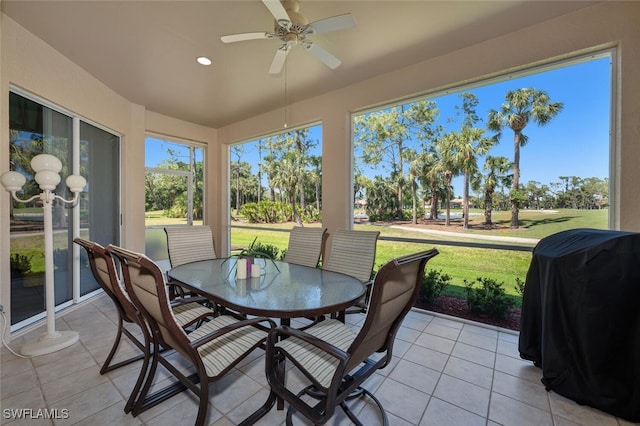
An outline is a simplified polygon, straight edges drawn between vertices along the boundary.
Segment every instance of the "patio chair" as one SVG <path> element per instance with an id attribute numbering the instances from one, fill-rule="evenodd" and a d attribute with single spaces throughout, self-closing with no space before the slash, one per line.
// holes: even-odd
<path id="1" fill-rule="evenodd" d="M 210 227 L 205 225 L 191 226 L 182 225 L 163 228 L 167 237 L 167 245 L 170 264 L 172 268 L 183 264 L 197 261 L 215 259 L 216 255 L 213 240 L 213 235 Z M 189 296 L 196 296 L 191 292 L 187 291 L 178 283 L 167 281 L 170 288 L 170 295 L 172 299 L 176 294 L 182 297 Z"/>
<path id="2" fill-rule="evenodd" d="M 376 252 L 377 239 L 380 233 L 377 231 L 361 231 L 341 229 L 333 232 L 330 255 L 326 261 L 323 260 L 322 268 L 328 270 L 343 273 L 354 277 L 360 280 L 366 285 L 367 289 L 364 297 L 354 305 L 354 307 L 346 311 L 346 313 L 361 313 L 365 312 L 371 285 L 371 276 L 374 264 Z"/>
<path id="3" fill-rule="evenodd" d="M 183 384 L 199 398 L 199 406 L 195 425 L 202 425 L 206 422 L 208 408 L 209 384 L 220 379 L 252 351 L 263 344 L 267 336 L 267 331 L 276 326 L 272 320 L 265 318 L 256 318 L 241 320 L 229 315 L 210 316 L 209 320 L 188 334 L 177 323 L 171 309 L 162 271 L 152 260 L 143 255 L 119 247 L 109 246 L 106 250 L 121 261 L 124 282 L 134 304 L 143 314 L 152 331 L 154 348 L 152 359 L 152 371 L 164 357 L 156 348 L 161 347 L 173 348 L 195 367 L 197 377 L 187 377 L 174 366 L 169 363 L 163 365 Z M 140 394 L 145 398 L 152 381 L 147 379 Z"/>
<path id="4" fill-rule="evenodd" d="M 289 238 L 288 247 L 283 260 L 285 262 L 316 268 L 324 250 L 324 245 L 328 236 L 326 228 L 306 227 L 296 226 L 290 231 Z"/>
<path id="5" fill-rule="evenodd" d="M 181 226 L 165 227 L 164 230 L 167 236 L 167 244 L 170 263 L 172 268 L 187 263 L 203 260 L 215 259 L 216 255 L 213 243 L 213 235 L 209 226 L 203 225 L 197 226 Z"/>
<path id="6" fill-rule="evenodd" d="M 149 330 L 139 310 L 135 307 L 120 280 L 114 260 L 103 246 L 95 242 L 75 237 L 74 242 L 85 249 L 93 276 L 104 291 L 111 299 L 115 305 L 118 317 L 117 332 L 113 345 L 100 370 L 101 375 L 139 360 L 144 359 L 138 379 L 125 406 L 124 412 L 131 412 L 135 405 L 143 406 L 146 402 L 139 399 L 138 395 L 144 379 L 147 374 L 152 346 L 152 338 Z M 175 300 L 172 305 L 172 310 L 178 324 L 183 328 L 191 327 L 214 312 L 198 303 L 190 301 Z M 142 353 L 114 364 L 110 364 L 118 351 L 123 333 Z M 142 332 L 142 341 L 123 325 L 129 323 L 137 324 Z"/>
<path id="7" fill-rule="evenodd" d="M 297 411 L 314 424 L 321 425 L 331 419 L 337 406 L 341 407 L 352 422 L 362 425 L 348 406 L 346 401 L 365 394 L 379 407 L 384 425 L 388 424 L 384 409 L 379 401 L 361 385 L 378 370 L 388 365 L 392 358 L 393 343 L 397 332 L 404 318 L 415 302 L 424 276 L 424 269 L 428 260 L 437 255 L 438 251 L 434 249 L 398 258 L 385 264 L 376 275 L 365 320 L 358 332 L 336 319 L 322 321 L 305 330 L 281 326 L 271 331 L 267 340 L 265 370 L 271 391 L 266 403 L 244 421 L 243 425 L 253 424 L 271 410 L 278 396 L 288 402 L 287 425 L 291 424 L 293 414 Z M 289 389 L 285 383 L 285 366 L 286 361 L 294 365 L 286 374 L 302 373 L 296 375 L 302 382 L 303 389 L 298 391 Z M 299 383 L 299 380 L 289 380 L 290 383 Z"/>

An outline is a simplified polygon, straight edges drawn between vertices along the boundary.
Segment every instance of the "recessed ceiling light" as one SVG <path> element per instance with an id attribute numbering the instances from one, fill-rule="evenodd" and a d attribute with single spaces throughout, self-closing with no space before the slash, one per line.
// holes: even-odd
<path id="1" fill-rule="evenodd" d="M 210 60 L 209 58 L 202 56 L 201 56 L 196 59 L 199 64 L 207 66 L 212 64 L 211 58 Z"/>

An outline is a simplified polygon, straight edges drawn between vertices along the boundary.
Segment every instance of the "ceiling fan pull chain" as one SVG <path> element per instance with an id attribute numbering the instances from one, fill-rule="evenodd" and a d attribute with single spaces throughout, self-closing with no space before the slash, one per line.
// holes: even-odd
<path id="1" fill-rule="evenodd" d="M 285 130 L 288 126 L 287 119 L 287 71 L 288 67 L 286 62 L 285 61 L 284 68 L 284 119 L 284 126 Z"/>

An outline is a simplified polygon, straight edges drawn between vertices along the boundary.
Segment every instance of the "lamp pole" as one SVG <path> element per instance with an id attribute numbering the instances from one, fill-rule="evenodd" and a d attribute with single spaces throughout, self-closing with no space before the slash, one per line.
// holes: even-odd
<path id="1" fill-rule="evenodd" d="M 77 175 L 69 175 L 65 182 L 74 195 L 71 200 L 67 200 L 53 192 L 61 179 L 59 173 L 63 167 L 59 159 L 52 155 L 46 154 L 38 154 L 31 161 L 31 167 L 36 172 L 35 179 L 42 192 L 28 199 L 20 199 L 16 194 L 26 182 L 26 178 L 20 173 L 13 171 L 3 173 L 0 177 L 0 182 L 5 189 L 10 192 L 15 200 L 25 203 L 39 198 L 43 203 L 43 215 L 45 258 L 45 296 L 47 332 L 34 341 L 28 342 L 22 347 L 22 354 L 26 356 L 37 356 L 57 351 L 72 345 L 80 339 L 77 332 L 72 330 L 56 331 L 55 326 L 55 303 L 54 280 L 53 239 L 52 206 L 56 199 L 68 204 L 73 204 L 77 202 L 80 193 L 87 183 L 84 177 Z"/>

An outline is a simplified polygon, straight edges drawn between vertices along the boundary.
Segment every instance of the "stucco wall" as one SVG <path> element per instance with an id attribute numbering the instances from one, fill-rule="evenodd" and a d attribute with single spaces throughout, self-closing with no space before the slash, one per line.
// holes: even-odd
<path id="1" fill-rule="evenodd" d="M 123 221 L 121 242 L 125 247 L 144 252 L 144 200 L 145 196 L 144 175 L 144 140 L 147 131 L 214 144 L 216 139 L 216 130 L 207 128 L 146 111 L 144 106 L 133 104 L 113 91 L 41 40 L 31 34 L 13 20 L 2 14 L 0 20 L 1 35 L 0 76 L 0 130 L 0 173 L 9 169 L 9 121 L 7 105 L 10 87 L 15 87 L 109 129 L 122 137 L 121 148 L 122 209 Z M 0 283 L 0 302 L 9 313 L 10 270 L 9 265 L 10 236 L 9 231 L 9 194 L 2 190 L 0 194 Z M 220 220 L 215 205 L 219 197 L 218 178 L 215 173 L 207 178 L 207 187 L 212 188 L 207 207 L 212 216 L 206 220 Z M 207 162 L 219 171 L 220 161 L 217 149 L 208 149 Z"/>

